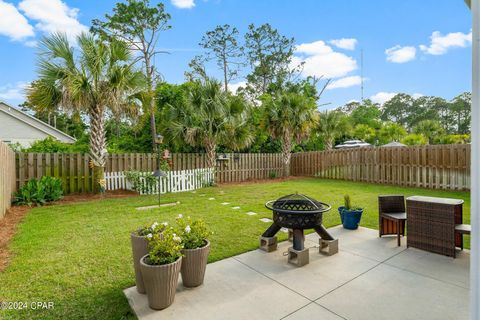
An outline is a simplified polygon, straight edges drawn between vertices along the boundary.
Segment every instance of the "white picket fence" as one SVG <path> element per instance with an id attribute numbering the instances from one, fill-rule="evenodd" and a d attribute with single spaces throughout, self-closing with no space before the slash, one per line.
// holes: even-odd
<path id="1" fill-rule="evenodd" d="M 166 177 L 162 177 L 160 181 L 160 193 L 190 191 L 211 185 L 215 181 L 214 168 L 203 168 L 197 169 L 175 171 L 168 171 Z M 132 185 L 127 179 L 124 172 L 105 172 L 106 190 L 116 190 L 120 189 L 133 190 Z M 157 180 L 154 184 L 148 185 L 145 178 L 141 177 L 140 180 L 142 185 L 140 188 L 140 194 L 158 194 L 159 185 Z M 140 174 L 145 176 L 154 174 L 152 172 L 144 172 Z"/>

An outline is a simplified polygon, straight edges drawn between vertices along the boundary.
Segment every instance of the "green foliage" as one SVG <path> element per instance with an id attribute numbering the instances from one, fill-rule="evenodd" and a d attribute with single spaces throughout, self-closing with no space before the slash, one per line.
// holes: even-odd
<path id="1" fill-rule="evenodd" d="M 407 134 L 407 133 L 404 127 L 397 123 L 392 122 L 388 122 L 383 125 L 379 131 L 379 136 L 381 144 L 384 144 L 389 143 L 395 141 L 399 141 L 403 139 Z"/>
<path id="2" fill-rule="evenodd" d="M 445 131 L 444 130 L 441 125 L 439 121 L 431 120 L 422 120 L 416 125 L 414 129 L 414 133 L 420 134 L 426 137 L 428 141 L 429 144 L 433 143 L 434 139 L 435 138 L 443 135 Z"/>
<path id="3" fill-rule="evenodd" d="M 135 234 L 139 236 L 151 238 L 155 233 L 161 233 L 167 228 L 168 224 L 167 222 L 163 222 L 162 224 L 157 223 L 159 222 L 155 222 L 150 225 L 146 225 L 135 230 Z"/>
<path id="4" fill-rule="evenodd" d="M 352 208 L 351 203 L 351 199 L 349 195 L 347 194 L 345 195 L 344 196 L 344 206 L 347 210 L 351 210 Z"/>
<path id="5" fill-rule="evenodd" d="M 356 125 L 353 132 L 353 136 L 358 139 L 365 141 L 372 144 L 375 143 L 376 137 L 376 133 L 375 129 L 366 124 L 360 124 Z"/>
<path id="6" fill-rule="evenodd" d="M 316 130 L 316 134 L 324 141 L 325 149 L 329 150 L 333 148 L 335 140 L 347 134 L 350 130 L 350 124 L 347 116 L 343 112 L 335 110 L 330 111 L 324 111 L 320 113 L 318 123 Z"/>
<path id="7" fill-rule="evenodd" d="M 48 137 L 42 140 L 38 140 L 31 144 L 30 148 L 24 148 L 20 151 L 24 152 L 47 153 L 74 153 L 79 152 L 84 153 L 88 151 L 88 143 L 85 138 L 78 140 L 73 144 L 64 143 L 51 137 Z"/>
<path id="8" fill-rule="evenodd" d="M 400 142 L 406 145 L 424 145 L 428 143 L 428 139 L 424 136 L 420 134 L 408 134 L 410 135 L 406 135 Z"/>
<path id="9" fill-rule="evenodd" d="M 34 179 L 30 180 L 17 191 L 14 197 L 14 203 L 18 205 L 42 205 L 48 202 L 52 202 L 61 199 L 63 195 L 62 183 L 59 179 L 47 176 L 43 176 L 40 180 Z"/>
<path id="10" fill-rule="evenodd" d="M 186 249 L 194 249 L 202 247 L 206 245 L 205 239 L 206 241 L 212 233 L 208 229 L 206 224 L 202 219 L 192 220 L 190 216 L 185 218 L 180 214 L 176 220 L 177 227 L 175 232 L 181 237 L 183 246 Z"/>
<path id="11" fill-rule="evenodd" d="M 149 252 L 148 257 L 145 262 L 152 265 L 163 265 L 172 263 L 178 260 L 182 255 L 181 250 L 183 249 L 182 240 L 174 231 L 173 227 L 165 229 L 162 233 L 155 233 L 147 235 Z"/>
<path id="12" fill-rule="evenodd" d="M 447 135 L 441 136 L 434 140 L 436 143 L 443 144 L 465 144 L 470 143 L 470 135 L 468 134 L 455 134 L 451 135 Z"/>
<path id="13" fill-rule="evenodd" d="M 146 172 L 132 171 L 126 171 L 125 174 L 127 181 L 132 184 L 132 190 L 141 193 L 149 193 L 150 191 L 155 189 L 158 184 L 158 180 L 159 178 L 150 173 Z"/>
<path id="14" fill-rule="evenodd" d="M 276 171 L 271 170 L 269 173 L 269 177 L 270 179 L 274 179 L 278 176 L 277 175 Z"/>

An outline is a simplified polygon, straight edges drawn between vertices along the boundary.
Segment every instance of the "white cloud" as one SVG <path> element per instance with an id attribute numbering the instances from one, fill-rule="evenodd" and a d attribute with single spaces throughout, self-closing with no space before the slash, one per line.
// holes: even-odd
<path id="1" fill-rule="evenodd" d="M 420 48 L 424 53 L 434 55 L 441 55 L 446 53 L 450 48 L 457 47 L 466 47 L 471 44 L 472 40 L 472 33 L 471 31 L 467 34 L 460 32 L 449 33 L 443 36 L 439 31 L 434 31 L 430 37 L 431 42 L 429 46 L 424 45 L 420 45 Z"/>
<path id="2" fill-rule="evenodd" d="M 340 38 L 342 39 L 338 39 L 330 40 L 329 43 L 339 48 L 347 50 L 354 50 L 356 45 L 358 42 L 356 39 L 352 38 Z"/>
<path id="3" fill-rule="evenodd" d="M 247 82 L 245 81 L 239 81 L 241 82 L 233 83 L 229 83 L 228 86 L 228 90 L 233 93 L 235 94 L 239 88 L 245 88 L 247 84 Z"/>
<path id="4" fill-rule="evenodd" d="M 292 61 L 293 66 L 300 64 L 299 63 L 304 62 L 302 73 L 303 76 L 312 76 L 319 77 L 323 76 L 327 78 L 335 78 L 342 77 L 346 75 L 357 68 L 357 64 L 354 59 L 342 53 L 335 51 L 323 41 L 316 41 L 314 42 L 297 45 L 295 51 L 296 55 Z"/>
<path id="5" fill-rule="evenodd" d="M 178 8 L 183 9 L 189 9 L 194 7 L 195 5 L 195 4 L 194 0 L 171 0 L 172 5 L 173 5 Z"/>
<path id="6" fill-rule="evenodd" d="M 371 99 L 370 100 L 375 103 L 383 104 L 394 97 L 398 93 L 390 92 L 379 92 L 369 98 Z"/>
<path id="7" fill-rule="evenodd" d="M 385 50 L 385 53 L 387 57 L 386 60 L 395 63 L 404 63 L 412 60 L 415 59 L 416 53 L 416 48 L 411 46 L 406 46 L 402 47 L 402 46 L 397 45 L 393 47 Z"/>
<path id="8" fill-rule="evenodd" d="M 328 86 L 327 88 L 328 90 L 340 88 L 346 88 L 354 86 L 357 86 L 361 84 L 362 78 L 359 76 L 350 76 L 342 78 L 332 81 Z"/>
<path id="9" fill-rule="evenodd" d="M 14 5 L 5 2 L 0 0 L 0 35 L 4 35 L 12 39 L 18 41 L 23 40 L 26 38 L 34 36 L 34 31 L 33 27 L 29 24 L 27 20 L 17 9 Z"/>
<path id="10" fill-rule="evenodd" d="M 79 10 L 75 8 L 69 8 L 66 3 L 60 0 L 24 0 L 19 3 L 20 10 L 30 19 L 38 21 L 35 27 L 47 34 L 55 32 L 64 32 L 72 40 L 80 33 L 89 31 L 87 27 L 78 21 L 78 14 Z"/>
<path id="11" fill-rule="evenodd" d="M 24 82 L 18 82 L 14 84 L 9 84 L 2 86 L 0 86 L 0 100 L 13 101 L 17 102 L 21 102 L 24 100 L 25 96 L 25 90 L 28 85 L 28 83 Z"/>
<path id="12" fill-rule="evenodd" d="M 424 94 L 420 93 L 415 93 L 411 95 L 413 96 L 412 97 L 415 99 L 425 96 Z"/>

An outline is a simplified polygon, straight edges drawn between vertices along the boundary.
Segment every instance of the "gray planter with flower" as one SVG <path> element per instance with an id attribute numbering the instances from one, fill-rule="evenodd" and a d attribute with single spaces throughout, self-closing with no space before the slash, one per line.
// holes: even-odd
<path id="1" fill-rule="evenodd" d="M 146 292 L 140 266 L 140 259 L 148 253 L 148 242 L 145 236 L 140 236 L 134 232 L 131 235 L 132 252 L 133 258 L 133 262 L 135 274 L 136 286 L 137 291 L 142 294 L 146 293 Z"/>
<path id="2" fill-rule="evenodd" d="M 178 279 L 182 264 L 182 257 L 179 257 L 175 262 L 161 265 L 153 265 L 148 263 L 149 257 L 148 254 L 140 259 L 140 265 L 150 308 L 158 310 L 164 309 L 170 306 L 174 301 L 178 280 Z"/>
<path id="3" fill-rule="evenodd" d="M 182 279 L 183 285 L 186 287 L 196 287 L 203 284 L 209 252 L 210 252 L 210 242 L 206 239 L 203 247 L 192 249 L 181 249 L 184 256 L 181 269 Z"/>

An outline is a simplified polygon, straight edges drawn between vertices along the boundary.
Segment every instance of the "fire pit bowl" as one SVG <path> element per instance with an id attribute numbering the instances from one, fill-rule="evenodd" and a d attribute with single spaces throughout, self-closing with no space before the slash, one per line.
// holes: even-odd
<path id="1" fill-rule="evenodd" d="M 273 220 L 272 224 L 262 235 L 260 239 L 260 248 L 268 252 L 276 250 L 277 246 L 277 239 L 275 235 L 282 227 L 286 228 L 293 229 L 293 247 L 289 248 L 289 256 L 288 261 L 299 266 L 305 265 L 309 262 L 308 249 L 304 249 L 304 229 L 313 229 L 320 235 L 320 252 L 330 254 L 335 254 L 338 250 L 338 241 L 332 237 L 322 225 L 323 213 L 330 210 L 332 206 L 316 200 L 308 196 L 296 193 L 285 196 L 278 199 L 269 201 L 265 204 L 266 208 L 272 210 Z"/>
<path id="2" fill-rule="evenodd" d="M 331 206 L 325 203 L 316 200 L 301 194 L 293 194 L 278 198 L 280 199 L 270 201 L 265 204 L 265 207 L 273 211 L 273 221 L 281 227 L 293 229 L 312 229 L 316 226 L 321 225 L 323 213 L 330 210 Z"/>

